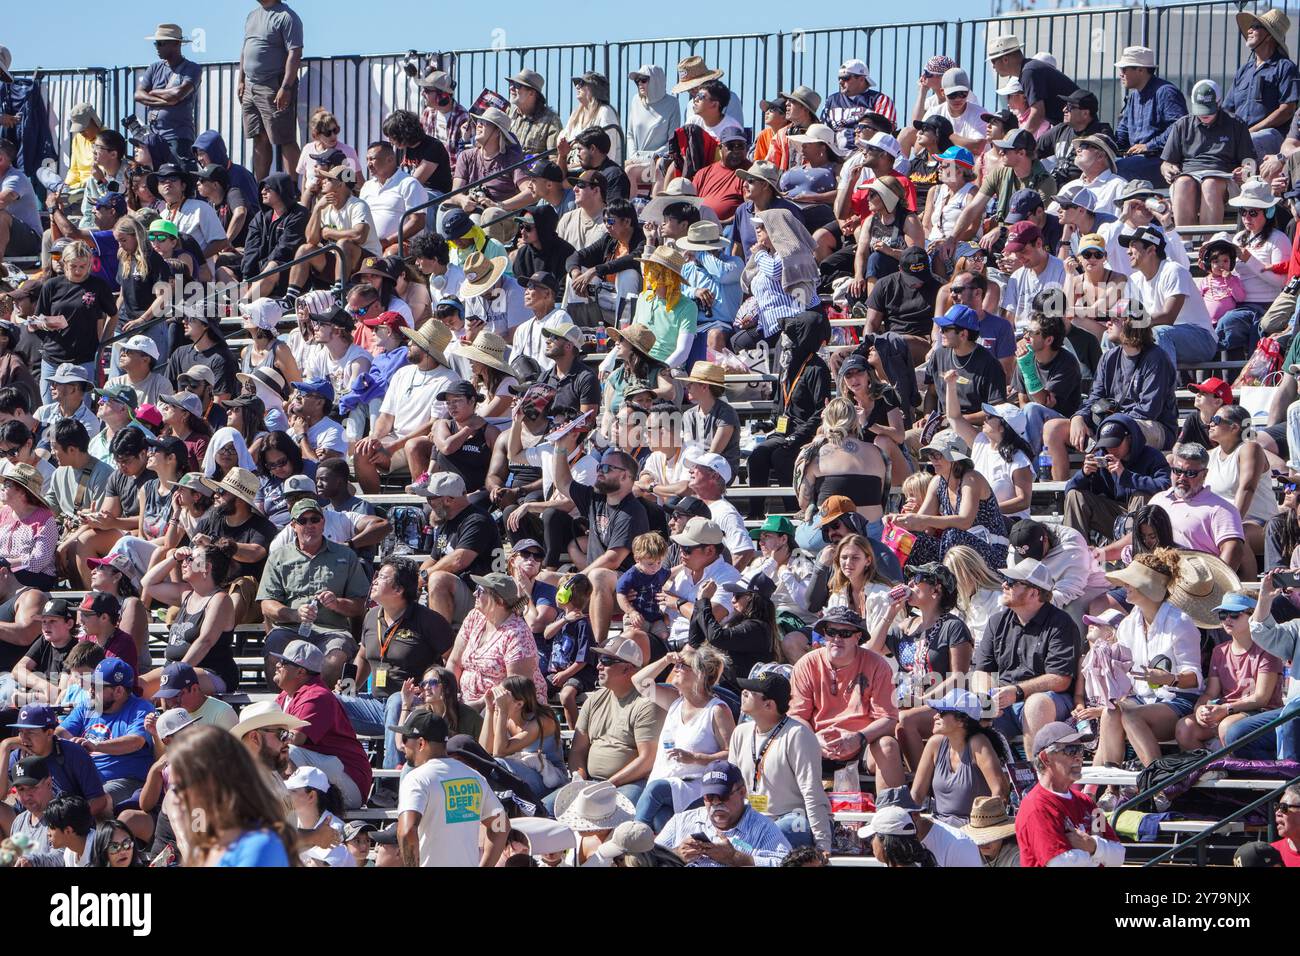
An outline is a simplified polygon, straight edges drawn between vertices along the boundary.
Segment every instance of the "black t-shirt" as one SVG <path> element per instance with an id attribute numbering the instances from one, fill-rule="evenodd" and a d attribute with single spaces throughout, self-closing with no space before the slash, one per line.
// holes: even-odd
<path id="1" fill-rule="evenodd" d="M 255 512 L 242 524 L 236 527 L 228 524 L 224 517 L 215 506 L 197 522 L 195 533 L 206 535 L 215 542 L 226 536 L 238 544 L 255 544 L 267 549 L 279 530 L 262 515 Z M 228 580 L 245 576 L 260 578 L 266 562 L 264 557 L 262 561 L 251 563 L 232 560 Z"/>
<path id="2" fill-rule="evenodd" d="M 928 288 L 917 280 L 900 272 L 896 272 L 878 280 L 867 300 L 867 307 L 884 313 L 884 331 L 926 337 L 930 335 L 934 320 L 937 288 Z"/>
<path id="3" fill-rule="evenodd" d="M 42 356 L 44 345 L 39 336 L 24 323 L 21 327 L 22 331 L 18 342 L 14 350 L 22 358 L 34 375 L 39 376 L 40 363 Z M 38 407 L 39 401 L 33 408 Z"/>
<path id="4" fill-rule="evenodd" d="M 168 263 L 151 248 L 146 253 L 146 263 L 149 271 L 144 275 L 130 275 L 121 284 L 121 291 L 123 299 L 122 322 L 130 321 L 136 318 L 150 306 L 156 297 L 155 288 L 156 284 L 171 282 L 173 271 Z"/>
<path id="5" fill-rule="evenodd" d="M 1073 325 L 1067 335 L 1067 342 L 1081 366 L 1081 373 L 1085 381 L 1091 381 L 1102 359 L 1102 348 L 1097 336 L 1086 330 Z"/>
<path id="6" fill-rule="evenodd" d="M 581 359 L 577 359 L 568 376 L 562 378 L 554 367 L 545 373 L 540 382 L 557 389 L 553 404 L 561 407 L 566 406 L 576 409 L 584 405 L 599 406 L 601 398 L 599 380 L 596 375 Z"/>
<path id="7" fill-rule="evenodd" d="M 122 517 L 136 517 L 139 513 L 139 491 L 146 482 L 158 476 L 146 468 L 137 477 L 131 477 L 120 470 L 115 469 L 108 479 L 105 489 L 105 497 L 117 497 L 120 502 Z"/>
<path id="8" fill-rule="evenodd" d="M 434 560 L 459 549 L 467 549 L 476 553 L 476 559 L 462 572 L 462 576 L 471 574 L 481 576 L 491 573 L 494 567 L 494 559 L 501 546 L 500 534 L 495 523 L 489 514 L 477 506 L 471 506 L 436 529 Z"/>
<path id="9" fill-rule="evenodd" d="M 1068 351 L 1063 349 L 1045 366 L 1039 364 L 1039 372 L 1044 388 L 1054 396 L 1056 401 L 1055 410 L 1065 417 L 1072 417 L 1082 403 L 1082 374 L 1078 360 Z M 1013 369 L 1012 389 L 1021 394 L 1026 391 L 1018 362 Z"/>
<path id="10" fill-rule="evenodd" d="M 606 182 L 606 202 L 616 199 L 629 199 L 631 191 L 630 181 L 620 165 L 607 157 L 604 163 L 596 170 Z"/>
<path id="11" fill-rule="evenodd" d="M 74 636 L 61 648 L 58 648 L 46 640 L 45 636 L 40 636 L 26 651 L 23 657 L 31 661 L 27 669 L 33 673 L 40 674 L 53 682 L 57 682 L 58 676 L 62 671 L 64 659 L 78 643 Z"/>
<path id="12" fill-rule="evenodd" d="M 238 362 L 223 341 L 201 351 L 194 344 L 188 344 L 177 349 L 173 354 L 167 365 L 167 377 L 174 387 L 178 387 L 178 379 L 187 369 L 196 364 L 204 364 L 213 370 L 216 380 L 214 391 L 219 394 L 234 395 L 240 394 L 236 385 L 235 374 L 238 370 Z"/>
<path id="13" fill-rule="evenodd" d="M 447 150 L 443 143 L 436 138 L 425 135 L 421 143 L 399 151 L 399 166 L 409 173 L 413 173 L 416 167 L 425 160 L 434 163 L 437 167 L 431 176 L 421 183 L 426 188 L 448 193 L 452 187 L 452 164 Z"/>
<path id="14" fill-rule="evenodd" d="M 454 644 L 450 625 L 440 614 L 421 604 L 412 603 L 393 629 L 393 622 L 379 623 L 380 607 L 374 607 L 367 612 L 362 627 L 362 641 L 372 674 L 376 674 L 382 665 L 388 672 L 382 688 L 372 679 L 373 696 L 384 698 L 399 691 L 403 682 L 409 677 L 418 681 L 429 666 L 441 663 Z"/>
<path id="15" fill-rule="evenodd" d="M 891 627 L 886 635 L 885 642 L 889 655 L 894 657 L 900 670 L 911 672 L 916 671 L 915 651 L 918 640 L 923 636 L 929 644 L 925 670 L 944 676 L 952 672 L 951 651 L 953 647 L 967 643 L 973 643 L 973 636 L 965 623 L 951 614 L 944 614 L 927 632 L 916 631 L 905 635 L 899 627 Z"/>
<path id="16" fill-rule="evenodd" d="M 926 365 L 925 381 L 936 386 L 939 414 L 946 414 L 944 372 L 951 368 L 957 369 L 959 376 L 957 388 L 962 414 L 972 414 L 980 411 L 983 403 L 996 404 L 1005 401 L 1006 386 L 1005 373 L 1001 364 L 984 346 L 976 345 L 974 351 L 963 359 L 956 359 L 952 349 L 945 347 L 936 347 Z"/>
<path id="17" fill-rule="evenodd" d="M 1045 114 L 1049 122 L 1054 125 L 1062 122 L 1064 118 L 1062 97 L 1067 96 L 1079 88 L 1075 82 L 1060 71 L 1044 61 L 1033 59 L 1025 60 L 1020 77 L 1020 81 L 1027 103 L 1031 106 L 1040 100 L 1044 102 Z"/>
<path id="18" fill-rule="evenodd" d="M 610 505 L 605 495 L 577 482 L 571 482 L 569 489 L 569 496 L 580 512 L 587 516 L 589 525 L 587 554 L 589 562 L 595 561 L 599 556 L 614 548 L 627 548 L 628 553 L 618 570 L 624 572 L 636 562 L 631 552 L 633 538 L 650 530 L 645 506 L 633 495 L 629 494 L 616 505 Z"/>
<path id="19" fill-rule="evenodd" d="M 58 274 L 43 284 L 37 297 L 36 314 L 46 316 L 61 316 L 68 320 L 67 328 L 57 331 L 41 331 L 37 333 L 43 344 L 43 359 L 52 364 L 67 362 L 85 364 L 95 359 L 99 340 L 98 322 L 106 316 L 114 316 L 118 313 L 115 296 L 107 281 L 91 274 L 82 283 L 73 283 L 63 276 Z"/>
<path id="20" fill-rule="evenodd" d="M 1208 427 L 1202 420 L 1198 412 L 1194 408 L 1182 423 L 1180 434 L 1177 440 L 1177 444 L 1196 443 L 1208 448 L 1213 447 L 1208 434 Z"/>

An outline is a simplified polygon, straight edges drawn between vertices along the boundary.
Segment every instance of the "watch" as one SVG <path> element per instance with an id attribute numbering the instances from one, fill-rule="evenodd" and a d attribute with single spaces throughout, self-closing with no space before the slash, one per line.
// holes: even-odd
<path id="1" fill-rule="evenodd" d="M 1023 687 L 1017 684 L 1015 687 L 1016 702 L 1022 702 L 1025 700 L 1025 693 Z"/>

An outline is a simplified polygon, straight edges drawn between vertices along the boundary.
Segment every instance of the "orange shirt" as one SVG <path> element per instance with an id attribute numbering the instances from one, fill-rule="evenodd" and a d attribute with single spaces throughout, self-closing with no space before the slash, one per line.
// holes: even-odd
<path id="1" fill-rule="evenodd" d="M 855 664 L 835 669 L 831 667 L 826 648 L 820 648 L 807 654 L 795 664 L 791 678 L 792 692 L 789 714 L 809 724 L 816 733 L 832 727 L 847 733 L 863 732 L 872 723 L 882 717 L 897 717 L 892 670 L 883 657 L 860 646 Z"/>

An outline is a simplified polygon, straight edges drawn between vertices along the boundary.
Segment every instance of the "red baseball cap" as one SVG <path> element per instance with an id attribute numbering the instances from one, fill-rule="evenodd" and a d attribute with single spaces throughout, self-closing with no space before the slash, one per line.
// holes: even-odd
<path id="1" fill-rule="evenodd" d="M 1234 398 L 1231 385 L 1219 377 L 1211 377 L 1200 383 L 1189 383 L 1189 389 L 1207 394 L 1213 394 L 1220 398 L 1224 404 L 1234 404 Z"/>
<path id="2" fill-rule="evenodd" d="M 363 325 L 373 328 L 383 325 L 387 325 L 396 330 L 406 325 L 405 319 L 400 313 L 393 311 L 386 311 L 371 319 L 367 319 L 363 320 Z"/>

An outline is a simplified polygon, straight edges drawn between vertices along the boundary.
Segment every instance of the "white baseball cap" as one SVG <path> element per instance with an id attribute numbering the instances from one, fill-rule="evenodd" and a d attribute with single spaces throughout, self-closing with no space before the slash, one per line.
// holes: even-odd
<path id="1" fill-rule="evenodd" d="M 1002 570 L 1001 575 L 1006 579 L 1012 581 L 1023 581 L 1043 590 L 1051 591 L 1055 583 L 1051 573 L 1043 563 L 1033 558 L 1025 558 Z"/>
<path id="2" fill-rule="evenodd" d="M 318 768 L 313 766 L 298 767 L 294 772 L 285 782 L 286 788 L 291 790 L 300 789 L 313 789 L 323 792 L 328 792 L 330 786 L 326 774 Z"/>
<path id="3" fill-rule="evenodd" d="M 251 320 L 256 327 L 269 331 L 275 331 L 284 313 L 283 307 L 277 300 L 267 297 L 261 297 L 249 303 L 239 303 L 238 310 L 245 319 Z"/>
<path id="4" fill-rule="evenodd" d="M 157 345 L 149 336 L 137 334 L 125 340 L 122 345 L 122 349 L 146 354 L 156 361 L 161 357 Z"/>
<path id="5" fill-rule="evenodd" d="M 688 465 L 695 464 L 711 469 L 718 473 L 725 482 L 730 482 L 732 475 L 732 470 L 727 460 L 722 455 L 697 449 L 688 449 L 683 458 Z"/>
<path id="6" fill-rule="evenodd" d="M 843 62 L 840 67 L 838 73 L 839 76 L 851 75 L 865 77 L 871 84 L 871 78 L 867 66 L 863 60 L 858 58 L 852 58 Z"/>
<path id="7" fill-rule="evenodd" d="M 867 141 L 867 145 L 881 150 L 896 158 L 900 157 L 902 151 L 898 140 L 892 135 L 878 131 L 871 136 Z"/>

